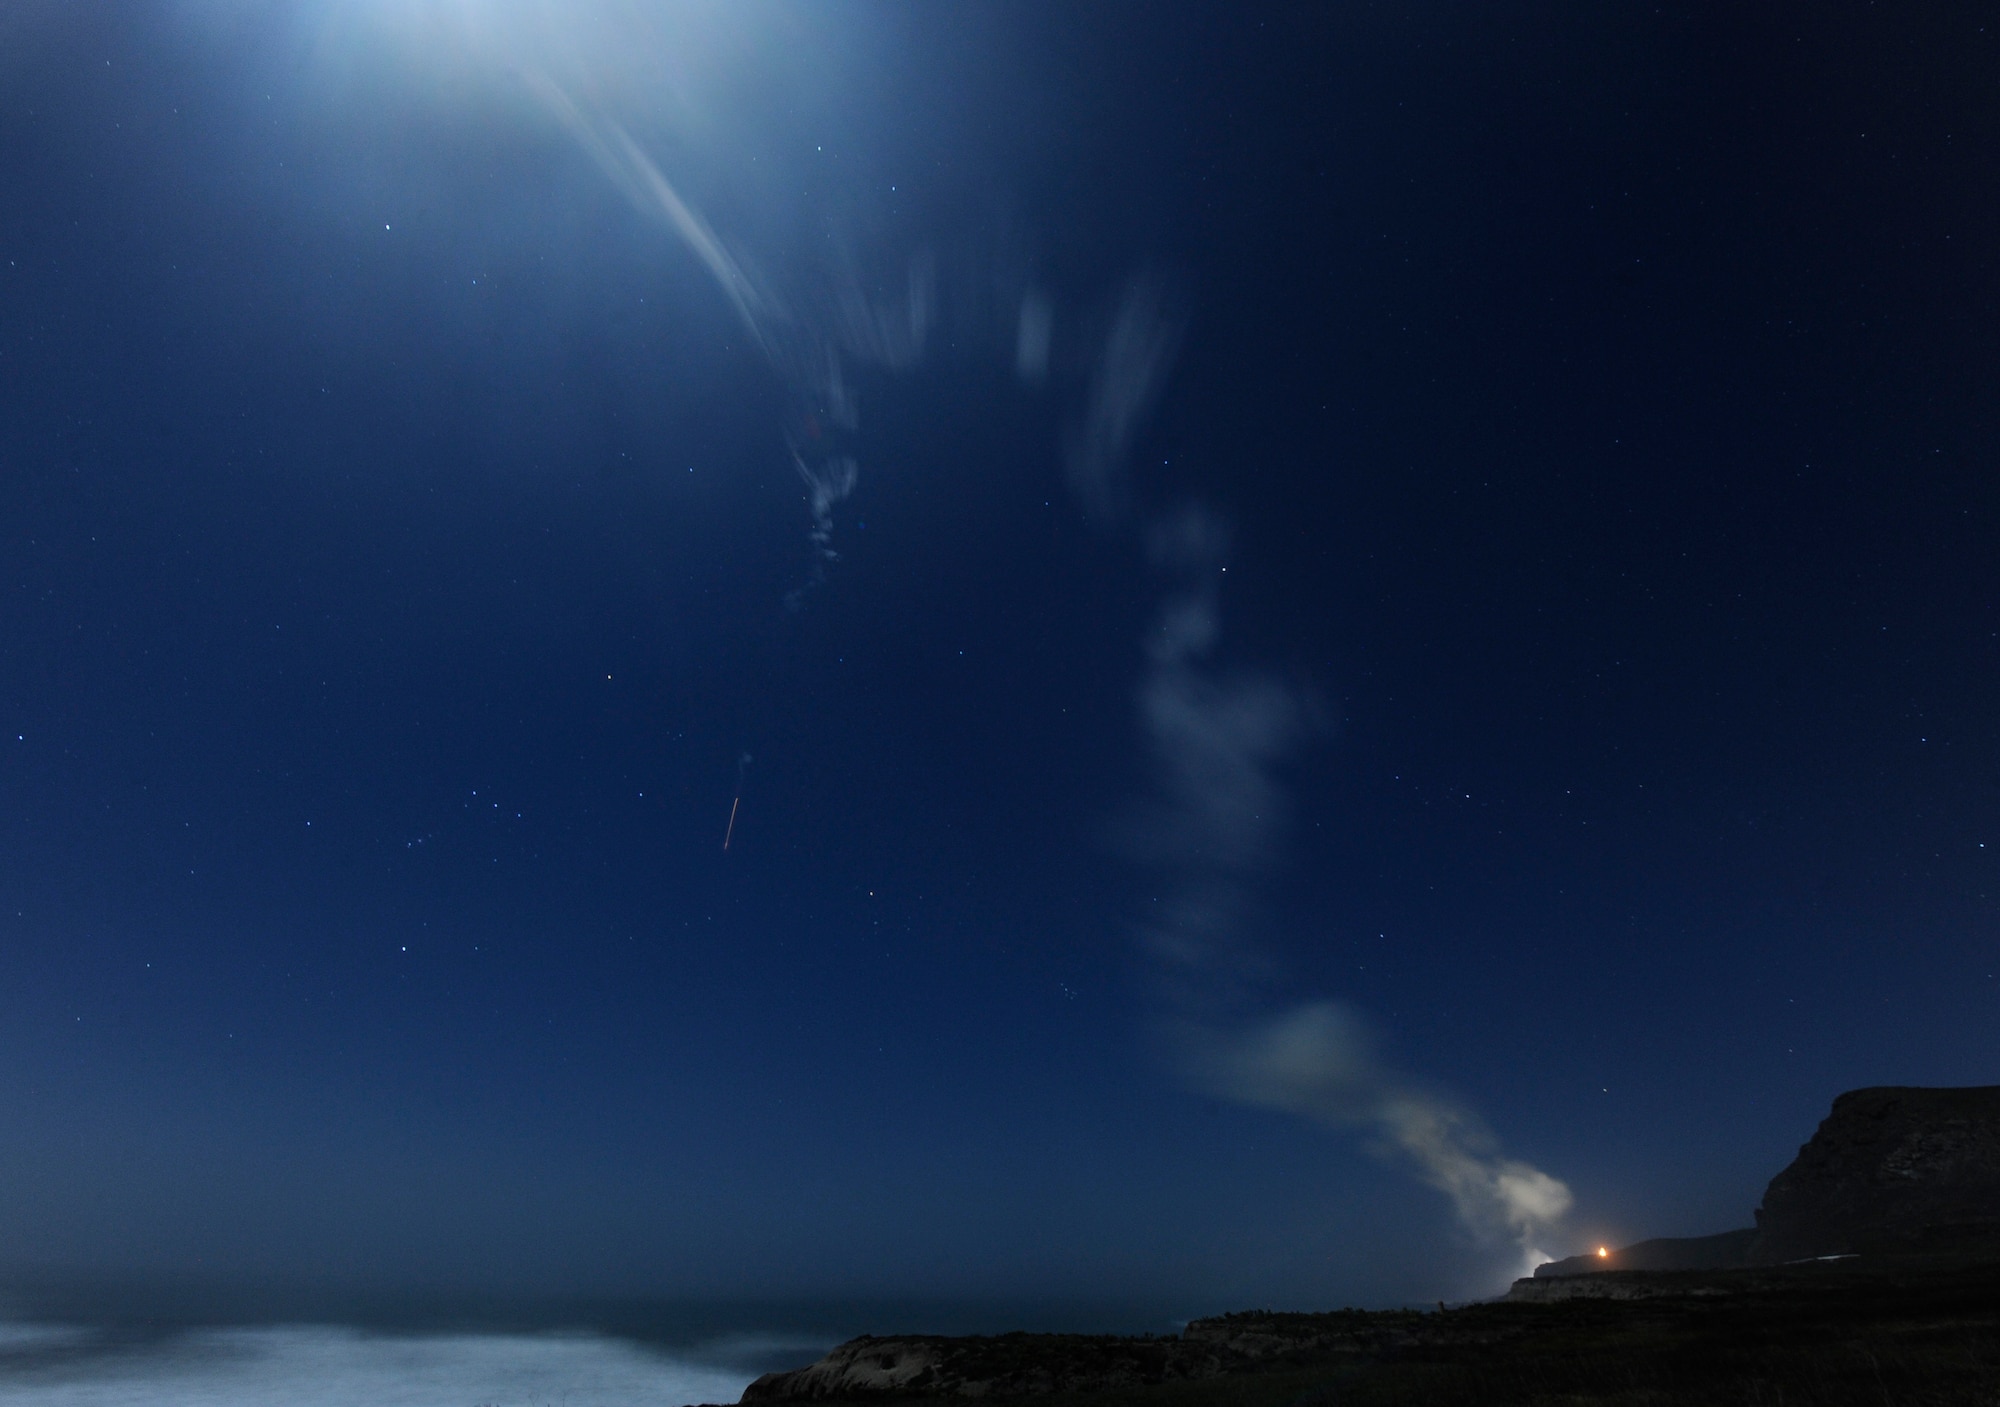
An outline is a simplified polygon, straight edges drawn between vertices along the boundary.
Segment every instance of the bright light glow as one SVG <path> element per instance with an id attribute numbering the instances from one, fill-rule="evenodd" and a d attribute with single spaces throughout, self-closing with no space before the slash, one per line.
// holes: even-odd
<path id="1" fill-rule="evenodd" d="M 392 90 L 462 110 L 518 101 L 523 77 L 534 75 L 629 124 L 661 125 L 687 140 L 710 144 L 742 122 L 742 108 L 758 100 L 767 109 L 776 90 L 796 102 L 809 74 L 840 66 L 836 40 L 845 31 L 837 21 L 764 0 L 177 0 L 182 12 L 226 35 L 275 26 L 288 37 L 312 89 L 345 102 L 369 102 Z"/>
<path id="2" fill-rule="evenodd" d="M 1609 1253 L 1608 1248 L 1601 1246 L 1597 1248 L 1596 1254 L 1600 1258 L 1608 1258 Z"/>

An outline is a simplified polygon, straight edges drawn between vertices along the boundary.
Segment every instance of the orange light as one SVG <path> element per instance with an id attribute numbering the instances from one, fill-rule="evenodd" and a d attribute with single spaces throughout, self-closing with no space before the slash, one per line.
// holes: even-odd
<path id="1" fill-rule="evenodd" d="M 1608 1248 L 1601 1246 L 1597 1249 L 1596 1253 L 1599 1258 L 1608 1258 L 1609 1253 Z"/>

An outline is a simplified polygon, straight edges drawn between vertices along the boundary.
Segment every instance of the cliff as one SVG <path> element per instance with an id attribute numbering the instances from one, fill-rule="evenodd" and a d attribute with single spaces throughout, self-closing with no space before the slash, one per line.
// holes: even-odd
<path id="1" fill-rule="evenodd" d="M 1861 1089 L 1841 1095 L 1797 1158 L 1771 1182 L 1756 1216 L 1759 1233 L 1749 1255 L 1762 1264 L 1838 1254 L 2000 1253 L 2000 1086 L 1947 1089 L 1888 1087 Z"/>
<path id="2" fill-rule="evenodd" d="M 1771 1181 L 1756 1215 L 1756 1228 L 1699 1238 L 1662 1238 L 1620 1248 L 1604 1256 L 1584 1255 L 1544 1264 L 1533 1272 L 1537 1281 L 1623 1271 L 1678 1272 L 1761 1266 L 1843 1255 L 2000 1258 L 2000 1086 L 1957 1088 L 1876 1087 L 1843 1093 L 1796 1158 Z M 1580 1292 L 1519 1289 L 1516 1298 Z"/>

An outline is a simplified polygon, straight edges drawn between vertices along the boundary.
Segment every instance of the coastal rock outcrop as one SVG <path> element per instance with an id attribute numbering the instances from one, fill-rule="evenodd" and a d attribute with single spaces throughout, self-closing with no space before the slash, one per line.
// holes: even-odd
<path id="1" fill-rule="evenodd" d="M 1962 1088 L 1877 1087 L 1843 1093 L 1795 1161 L 1773 1179 L 1756 1214 L 1759 1233 L 1749 1255 L 1762 1264 L 1841 1254 L 2000 1252 L 2000 1086 Z"/>
<path id="2" fill-rule="evenodd" d="M 1532 1283 L 1621 1271 L 1671 1272 L 1717 1270 L 1856 1255 L 2000 1258 L 2000 1086 L 1956 1088 L 1873 1087 L 1843 1093 L 1793 1162 L 1771 1180 L 1753 1228 L 1706 1237 L 1656 1239 L 1600 1254 L 1576 1256 L 1538 1266 L 1531 1281 L 1518 1282 L 1514 1298 L 1566 1297 L 1584 1291 L 1534 1288 Z"/>

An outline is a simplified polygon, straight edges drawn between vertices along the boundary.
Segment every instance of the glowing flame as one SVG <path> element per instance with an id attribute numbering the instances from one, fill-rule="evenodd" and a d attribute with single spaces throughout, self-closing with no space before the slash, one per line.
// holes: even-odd
<path id="1" fill-rule="evenodd" d="M 1609 1254 L 1608 1248 L 1601 1246 L 1596 1249 L 1596 1255 L 1600 1258 L 1608 1258 Z"/>

